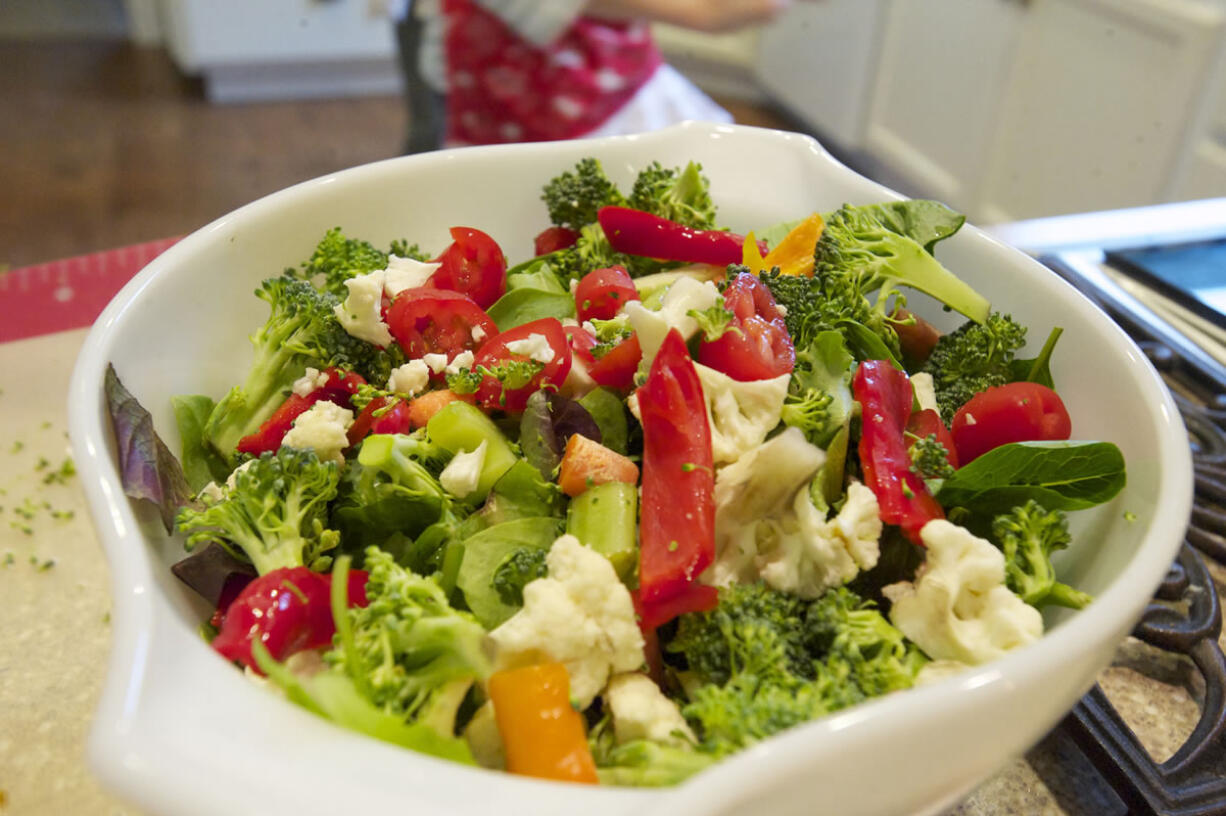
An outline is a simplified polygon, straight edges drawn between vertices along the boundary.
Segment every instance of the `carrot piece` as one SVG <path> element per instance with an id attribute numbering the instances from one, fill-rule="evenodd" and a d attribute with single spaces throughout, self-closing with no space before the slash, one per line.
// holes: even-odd
<path id="1" fill-rule="evenodd" d="M 569 678 L 565 665 L 558 663 L 548 663 L 495 672 L 489 679 L 487 687 L 505 750 L 508 772 L 540 778 L 595 784 L 599 782 L 594 761 L 588 746 L 583 716 L 572 707 L 569 697 Z"/>
<path id="2" fill-rule="evenodd" d="M 589 487 L 610 482 L 623 482 L 637 485 L 639 473 L 637 465 L 628 458 L 600 444 L 578 434 L 569 436 L 560 464 L 559 485 L 564 493 L 572 498 L 586 491 Z"/>
<path id="3" fill-rule="evenodd" d="M 463 401 L 471 404 L 475 402 L 475 398 L 471 395 L 459 395 L 448 389 L 441 389 L 427 392 L 409 401 L 408 406 L 410 426 L 414 429 L 422 428 L 440 409 L 454 401 Z"/>

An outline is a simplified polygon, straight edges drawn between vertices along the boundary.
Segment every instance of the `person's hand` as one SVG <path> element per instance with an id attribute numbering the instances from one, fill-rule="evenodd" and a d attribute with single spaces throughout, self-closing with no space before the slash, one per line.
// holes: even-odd
<path id="1" fill-rule="evenodd" d="M 731 31 L 750 25 L 767 22 L 791 4 L 791 0 L 680 0 L 672 4 L 677 8 L 678 19 L 674 23 L 690 29 L 707 33 L 719 33 Z"/>
<path id="2" fill-rule="evenodd" d="M 718 33 L 732 31 L 745 26 L 767 22 L 791 4 L 792 0 L 589 0 L 584 10 L 587 14 L 617 19 L 634 18 L 666 23 L 706 33 Z"/>

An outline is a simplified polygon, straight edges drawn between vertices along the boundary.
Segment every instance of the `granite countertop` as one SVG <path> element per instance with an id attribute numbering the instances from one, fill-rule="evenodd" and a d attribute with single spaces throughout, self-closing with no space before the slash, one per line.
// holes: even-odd
<path id="1" fill-rule="evenodd" d="M 0 641 L 0 814 L 137 814 L 100 787 L 88 769 L 84 755 L 88 730 L 106 669 L 111 634 L 109 572 L 74 477 L 58 478 L 59 468 L 68 456 L 65 396 L 71 368 L 86 332 L 77 330 L 0 345 L 0 371 L 6 372 L 0 399 L 0 569 Z M 1099 816 L 1129 812 L 1059 728 L 1023 756 L 1009 764 L 950 812 L 961 816 L 1005 814 Z M 1168 758 L 1196 724 L 1203 687 L 1189 661 L 1129 640 L 1120 647 L 1115 664 L 1103 673 L 1099 683 L 1157 760 Z M 1226 569 L 1210 565 L 1220 592 L 1226 579 Z"/>

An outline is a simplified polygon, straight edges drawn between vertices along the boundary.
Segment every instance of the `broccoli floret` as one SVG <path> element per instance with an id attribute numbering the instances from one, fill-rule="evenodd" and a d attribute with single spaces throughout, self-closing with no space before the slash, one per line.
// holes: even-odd
<path id="1" fill-rule="evenodd" d="M 932 375 L 939 409 L 945 422 L 950 422 L 958 409 L 977 393 L 1012 381 L 1011 364 L 1017 351 L 1025 344 L 1027 329 L 1009 316 L 994 312 L 982 323 L 969 322 L 940 338 L 922 369 Z"/>
<path id="2" fill-rule="evenodd" d="M 909 451 L 912 462 L 912 470 L 924 479 L 944 479 L 953 474 L 954 470 L 948 459 L 948 450 L 937 438 L 936 433 L 915 440 Z"/>
<path id="3" fill-rule="evenodd" d="M 666 745 L 648 740 L 635 740 L 609 748 L 603 755 L 596 757 L 601 784 L 642 787 L 662 787 L 676 785 L 712 765 L 717 757 L 688 748 Z"/>
<path id="4" fill-rule="evenodd" d="M 812 647 L 825 655 L 824 666 L 826 679 L 839 678 L 839 688 L 858 690 L 866 698 L 910 687 L 917 672 L 926 660 L 916 647 L 905 640 L 903 634 L 890 623 L 873 604 L 845 587 L 839 587 L 829 591 L 814 601 L 808 611 L 807 624 Z"/>
<path id="5" fill-rule="evenodd" d="M 492 586 L 504 603 L 518 607 L 523 605 L 523 592 L 525 585 L 547 574 L 546 559 L 547 549 L 526 547 L 517 550 L 495 570 L 492 580 Z"/>
<path id="6" fill-rule="evenodd" d="M 837 588 L 811 602 L 755 584 L 723 587 L 715 611 L 682 615 L 675 638 L 666 646 L 666 653 L 684 655 L 688 669 L 700 683 L 681 712 L 695 727 L 701 751 L 721 757 L 782 730 L 873 696 L 908 687 L 924 658 L 871 604 L 846 588 Z"/>
<path id="7" fill-rule="evenodd" d="M 486 632 L 471 614 L 451 608 L 441 587 L 431 578 L 420 576 L 397 564 L 391 555 L 373 546 L 365 554 L 365 565 L 369 573 L 365 588 L 368 606 L 349 608 L 347 626 L 338 625 L 338 646 L 324 656 L 329 664 L 352 679 L 362 693 L 381 710 L 409 721 L 429 724 L 444 737 L 453 737 L 458 709 L 473 682 L 487 678 L 491 668 L 483 646 Z"/>
<path id="8" fill-rule="evenodd" d="M 813 678 L 812 659 L 804 639 L 804 627 L 807 602 L 795 596 L 773 590 L 762 584 L 735 584 L 719 589 L 719 604 L 711 611 L 680 616 L 676 635 L 667 646 L 667 652 L 684 656 L 688 669 L 708 684 L 724 685 L 737 674 L 750 668 L 762 648 L 779 651 L 786 672 L 802 677 Z"/>
<path id="9" fill-rule="evenodd" d="M 806 346 L 797 346 L 795 364 L 780 418 L 785 424 L 799 428 L 810 442 L 824 449 L 846 421 L 853 408 L 853 400 L 850 388 L 854 360 L 848 351 L 841 333 L 831 331 L 818 333 Z"/>
<path id="10" fill-rule="evenodd" d="M 1047 510 L 1032 499 L 995 519 L 992 525 L 992 535 L 1006 558 L 1006 585 L 1027 603 L 1037 607 L 1046 604 L 1055 604 L 1075 609 L 1082 609 L 1091 602 L 1093 597 L 1058 581 L 1050 559 L 1052 553 L 1067 547 L 1071 540 L 1064 513 L 1058 510 Z"/>
<path id="11" fill-rule="evenodd" d="M 896 359 L 899 355 L 898 337 L 891 325 L 892 308 L 906 304 L 897 287 L 904 286 L 923 292 L 978 322 L 987 318 L 989 302 L 943 267 L 918 241 L 895 230 L 910 222 L 894 211 L 875 206 L 858 207 L 845 205 L 825 219 L 824 229 L 815 249 L 815 269 L 812 277 L 768 274 L 762 276 L 778 302 L 787 308 L 785 321 L 795 344 L 804 345 L 819 331 L 835 329 L 850 335 L 852 349 L 859 359 L 869 359 L 886 354 Z M 915 203 L 932 209 L 932 202 Z"/>
<path id="12" fill-rule="evenodd" d="M 349 335 L 340 324 L 333 311 L 339 300 L 329 293 L 319 291 L 307 282 L 288 275 L 267 279 L 255 293 L 271 306 L 267 322 L 251 338 L 254 349 L 254 362 L 243 385 L 234 388 L 214 407 L 205 424 L 204 437 L 215 450 L 233 465 L 235 448 L 241 438 L 254 432 L 279 406 L 308 365 L 321 369 L 333 366 L 356 371 L 368 380 L 384 382 L 398 360 L 395 347 L 389 352 Z"/>
<path id="13" fill-rule="evenodd" d="M 431 262 L 432 256 L 421 248 L 417 243 L 409 244 L 403 239 L 393 240 L 389 248 L 388 254 L 423 262 Z"/>
<path id="14" fill-rule="evenodd" d="M 202 543 L 218 541 L 235 556 L 249 560 L 261 575 L 280 567 L 311 566 L 318 568 L 326 564 L 324 554 L 339 543 L 339 532 L 325 528 L 327 505 L 337 494 L 338 466 L 332 462 L 322 462 L 313 451 L 283 447 L 274 452 L 266 452 L 240 467 L 234 475 L 234 485 L 223 492 L 220 499 L 206 499 L 203 509 L 183 507 L 177 517 L 177 528 L 187 535 L 185 546 L 189 551 Z"/>
<path id="15" fill-rule="evenodd" d="M 716 210 L 709 193 L 709 181 L 701 173 L 701 165 L 690 161 L 683 170 L 664 168 L 659 162 L 652 162 L 648 167 L 641 171 L 636 179 L 629 201 L 629 206 L 698 229 L 715 229 Z"/>
<path id="16" fill-rule="evenodd" d="M 596 213 L 601 207 L 609 205 L 623 205 L 627 202 L 624 196 L 607 176 L 598 160 L 590 157 L 580 160 L 573 169 L 556 176 L 545 185 L 542 196 L 553 224 L 577 230 L 596 222 Z"/>
<path id="17" fill-rule="evenodd" d="M 347 238 L 338 226 L 327 231 L 308 260 L 304 262 L 295 274 L 342 299 L 347 295 L 347 289 L 343 282 L 352 277 L 387 267 L 387 254 L 377 249 L 367 241 Z"/>

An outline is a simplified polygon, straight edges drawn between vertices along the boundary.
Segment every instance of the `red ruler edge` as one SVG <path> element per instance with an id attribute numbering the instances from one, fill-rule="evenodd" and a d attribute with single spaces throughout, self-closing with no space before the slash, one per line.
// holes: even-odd
<path id="1" fill-rule="evenodd" d="M 153 259 L 179 240 L 175 237 L 13 269 L 0 275 L 0 342 L 7 342 L 90 326 L 114 296 L 131 278 Z"/>

